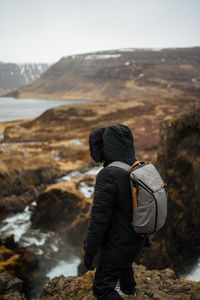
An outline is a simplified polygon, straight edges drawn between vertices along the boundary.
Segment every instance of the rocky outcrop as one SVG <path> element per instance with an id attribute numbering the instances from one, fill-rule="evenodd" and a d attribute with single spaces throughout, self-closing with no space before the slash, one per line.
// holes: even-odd
<path id="1" fill-rule="evenodd" d="M 161 271 L 154 270 L 152 271 L 147 270 L 143 265 L 134 265 L 135 277 L 137 285 L 136 290 L 136 295 L 130 296 L 123 295 L 123 300 L 142 300 L 146 299 L 161 300 L 200 300 L 200 284 L 198 281 L 197 283 L 183 279 L 177 279 L 173 271 L 169 269 L 165 269 Z M 95 299 L 92 293 L 92 285 L 94 273 L 93 271 L 89 271 L 83 277 L 69 277 L 59 276 L 54 278 L 46 283 L 37 299 L 38 300 L 95 300 Z M 0 275 L 0 299 L 5 300 L 15 299 L 16 300 L 27 300 L 23 293 L 23 285 L 22 281 L 9 274 L 2 272 Z"/>
<path id="2" fill-rule="evenodd" d="M 168 211 L 167 221 L 165 226 L 159 234 L 153 236 L 154 244 L 152 248 L 145 251 L 140 261 L 149 267 L 154 268 L 161 268 L 169 266 L 179 272 L 188 271 L 190 266 L 195 263 L 200 254 L 200 217 L 200 204 L 199 206 L 200 193 L 200 107 L 197 107 L 190 112 L 183 114 L 178 117 L 168 117 L 161 125 L 161 141 L 158 156 L 157 165 L 163 177 L 167 183 L 169 192 Z"/>
<path id="3" fill-rule="evenodd" d="M 0 185 L 1 187 L 0 192 L 0 196 L 5 197 L 13 194 L 18 195 L 22 194 L 27 191 L 32 186 L 38 186 L 42 184 L 47 184 L 52 183 L 55 178 L 56 178 L 56 172 L 49 167 L 47 166 L 35 169 L 23 169 L 20 171 L 16 170 L 11 173 L 12 174 L 6 173 L 1 173 L 0 176 Z"/>
<path id="4" fill-rule="evenodd" d="M 31 277 L 31 273 L 37 266 L 38 260 L 34 253 L 19 245 L 14 240 L 13 235 L 8 235 L 4 239 L 0 239 L 0 272 L 5 272 L 15 276 L 23 280 L 23 289 L 28 295 L 31 285 L 32 287 Z M 3 281 L 0 275 L 0 286 L 2 287 L 5 294 L 9 291 L 13 291 L 12 290 L 13 285 L 6 285 L 2 283 Z M 18 287 L 18 282 L 21 288 L 21 281 L 17 281 L 17 285 L 15 288 Z M 4 298 L 0 298 L 1 299 L 12 299 L 4 295 Z M 18 299 L 23 299 L 22 297 Z M 15 290 L 18 291 L 18 288 Z M 12 275 L 10 278 L 12 279 Z"/>
<path id="5" fill-rule="evenodd" d="M 70 183 L 62 183 L 49 186 L 44 192 L 39 195 L 36 209 L 34 211 L 31 219 L 33 228 L 38 228 L 52 230 L 58 232 L 61 236 L 63 240 L 68 242 L 71 246 L 74 246 L 78 248 L 82 247 L 83 239 L 85 235 L 87 228 L 89 216 L 91 201 L 87 199 L 83 196 L 77 191 L 75 183 L 73 181 Z"/>
<path id="6" fill-rule="evenodd" d="M 134 296 L 123 296 L 123 299 L 129 299 L 142 300 L 146 299 L 163 300 L 189 300 L 191 299 L 196 300 L 200 299 L 200 283 L 191 282 L 187 280 L 181 279 L 177 279 L 173 271 L 169 269 L 165 269 L 161 271 L 154 270 L 152 271 L 147 270 L 144 266 L 138 265 L 134 265 L 135 274 L 136 282 L 137 282 L 136 295 Z M 92 294 L 92 290 L 93 272 L 91 271 L 86 273 L 83 277 L 66 277 L 62 276 L 56 277 L 46 283 L 41 292 L 38 299 L 39 300 L 96 300 Z"/>
<path id="7" fill-rule="evenodd" d="M 5 173 L 1 172 L 0 175 L 0 206 L 1 216 L 4 216 L 9 213 L 14 212 L 22 212 L 26 206 L 37 199 L 38 193 L 36 187 L 40 186 L 43 184 L 48 184 L 53 182 L 57 176 L 54 170 L 47 166 L 48 167 L 43 167 L 35 169 L 26 169 L 9 171 Z"/>
<path id="8" fill-rule="evenodd" d="M 23 292 L 23 281 L 5 272 L 0 272 L 0 299 L 3 300 L 11 300 L 9 299 L 18 300 L 26 300 L 26 298 Z"/>

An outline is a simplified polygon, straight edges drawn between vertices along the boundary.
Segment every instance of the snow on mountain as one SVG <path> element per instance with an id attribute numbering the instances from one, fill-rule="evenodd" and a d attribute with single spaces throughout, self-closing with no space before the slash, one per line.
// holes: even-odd
<path id="1" fill-rule="evenodd" d="M 10 63 L 6 63 L 0 62 L 0 94 L 4 94 L 8 92 L 19 88 L 28 85 L 32 83 L 39 78 L 42 73 L 43 73 L 49 68 L 50 64 L 42 63 L 37 63 L 39 64 L 33 63 L 18 64 Z"/>

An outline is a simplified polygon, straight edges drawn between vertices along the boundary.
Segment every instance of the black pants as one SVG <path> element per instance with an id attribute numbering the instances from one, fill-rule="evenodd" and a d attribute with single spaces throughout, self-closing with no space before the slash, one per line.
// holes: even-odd
<path id="1" fill-rule="evenodd" d="M 121 297 L 115 289 L 117 282 L 119 278 L 121 292 L 122 291 L 126 294 L 134 294 L 136 283 L 134 277 L 134 273 L 131 264 L 121 267 L 117 267 L 109 265 L 104 264 L 100 262 L 97 267 L 94 279 L 93 286 L 93 293 L 95 297 L 99 300 L 119 300 L 123 299 Z"/>

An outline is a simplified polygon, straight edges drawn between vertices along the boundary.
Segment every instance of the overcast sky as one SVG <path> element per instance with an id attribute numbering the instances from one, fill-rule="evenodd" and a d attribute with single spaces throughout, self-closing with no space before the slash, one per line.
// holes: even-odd
<path id="1" fill-rule="evenodd" d="M 57 62 L 61 57 L 69 55 L 88 52 L 121 48 L 156 48 L 200 46 L 200 0 L 0 0 L 0 61 L 7 62 Z"/>

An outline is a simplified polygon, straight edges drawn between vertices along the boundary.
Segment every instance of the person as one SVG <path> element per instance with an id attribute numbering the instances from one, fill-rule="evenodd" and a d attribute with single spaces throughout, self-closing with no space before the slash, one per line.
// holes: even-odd
<path id="1" fill-rule="evenodd" d="M 134 296 L 136 284 L 132 264 L 143 247 L 146 241 L 145 237 L 140 235 L 135 232 L 132 226 L 133 203 L 129 177 L 129 173 L 121 168 L 114 166 L 108 166 L 112 161 L 120 161 L 131 166 L 136 161 L 133 138 L 131 130 L 127 126 L 120 124 L 116 124 L 109 126 L 95 129 L 90 135 L 89 140 L 90 153 L 95 162 L 104 162 L 103 169 L 97 174 L 94 195 L 93 205 L 91 210 L 89 226 L 85 242 L 83 248 L 85 252 L 84 259 L 85 266 L 89 270 L 93 270 L 93 259 L 99 250 L 100 255 L 93 282 L 93 293 L 97 300 L 118 300 L 123 299 L 115 288 L 118 280 L 120 283 L 120 290 L 125 294 Z"/>

